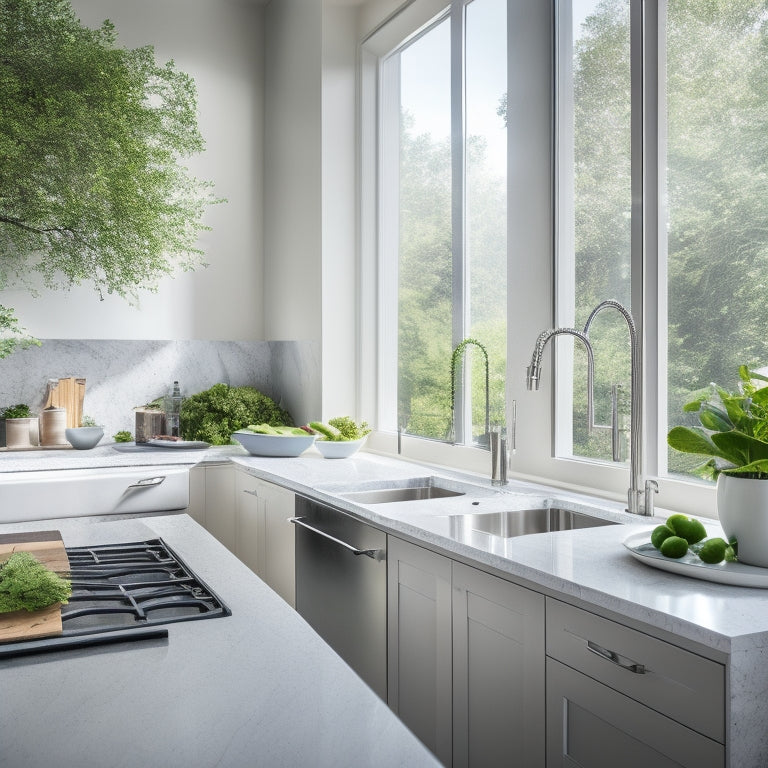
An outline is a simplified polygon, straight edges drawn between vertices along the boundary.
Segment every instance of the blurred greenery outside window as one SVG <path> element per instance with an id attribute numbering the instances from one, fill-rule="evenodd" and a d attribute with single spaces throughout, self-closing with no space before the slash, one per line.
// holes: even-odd
<path id="1" fill-rule="evenodd" d="M 485 358 L 478 346 L 469 345 L 456 374 L 456 424 L 452 432 L 451 373 L 452 350 L 467 336 L 477 340 L 487 351 L 489 362 L 491 424 L 504 424 L 507 304 L 506 133 L 503 105 L 506 92 L 506 0 L 460 0 L 449 5 L 408 36 L 382 59 L 380 74 L 381 177 L 381 263 L 384 311 L 382 317 L 394 340 L 382 361 L 384 368 L 397 368 L 396 392 L 382 392 L 388 421 L 406 434 L 469 445 L 485 445 Z"/>
<path id="2" fill-rule="evenodd" d="M 645 27 L 645 42 L 638 31 L 643 21 L 638 0 L 556 0 L 556 120 L 557 324 L 582 328 L 591 310 L 603 299 L 616 299 L 631 307 L 636 320 L 645 322 L 646 414 L 645 433 L 650 473 L 685 474 L 698 462 L 666 449 L 666 433 L 670 427 L 687 422 L 681 406 L 711 382 L 735 390 L 740 363 L 757 369 L 768 365 L 768 36 L 768 0 L 663 0 L 645 5 L 659 17 Z M 556 449 L 557 456 L 611 461 L 610 429 L 586 429 L 586 357 L 580 345 L 569 342 L 558 346 Z M 617 313 L 603 312 L 590 332 L 595 354 L 595 422 L 609 425 L 611 385 L 619 385 L 620 425 L 629 428 L 629 342 L 626 327 Z M 658 184 L 650 188 L 647 168 L 658 169 Z M 638 128 L 653 139 L 643 146 L 637 140 Z M 657 238 L 646 222 L 658 216 Z M 645 313 L 637 306 L 645 294 Z M 648 94 L 657 96 L 648 109 Z M 646 110 L 636 108 L 646 98 Z M 656 61 L 647 61 L 655 48 Z"/>

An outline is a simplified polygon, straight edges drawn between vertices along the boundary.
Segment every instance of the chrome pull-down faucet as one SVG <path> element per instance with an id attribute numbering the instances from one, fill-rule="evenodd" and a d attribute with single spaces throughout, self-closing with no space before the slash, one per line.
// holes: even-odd
<path id="1" fill-rule="evenodd" d="M 612 308 L 618 311 L 626 321 L 629 331 L 631 350 L 630 480 L 627 511 L 635 515 L 654 516 L 654 494 L 658 492 L 658 483 L 654 480 L 646 480 L 641 489 L 642 475 L 642 404 L 640 343 L 635 324 L 630 313 L 625 307 L 615 300 L 608 300 L 601 303 L 592 311 L 582 332 L 572 328 L 559 328 L 542 332 L 537 339 L 527 377 L 527 386 L 529 390 L 539 388 L 541 358 L 546 344 L 554 335 L 568 334 L 580 339 L 587 349 L 588 359 L 588 387 L 587 418 L 590 429 L 593 424 L 593 394 L 594 358 L 589 335 L 590 326 L 596 315 L 604 309 Z"/>

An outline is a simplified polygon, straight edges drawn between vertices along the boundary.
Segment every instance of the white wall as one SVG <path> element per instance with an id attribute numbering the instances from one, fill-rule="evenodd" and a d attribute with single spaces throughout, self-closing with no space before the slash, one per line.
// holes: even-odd
<path id="1" fill-rule="evenodd" d="M 323 11 L 322 44 L 322 357 L 322 412 L 327 419 L 346 414 L 372 423 L 376 414 L 358 412 L 357 382 L 358 378 L 357 357 L 359 349 L 357 299 L 359 292 L 357 217 L 358 206 L 356 160 L 357 137 L 356 78 L 357 50 L 356 9 L 325 2 Z"/>
<path id="2" fill-rule="evenodd" d="M 265 217 L 264 328 L 267 339 L 321 340 L 321 269 L 322 247 L 321 198 L 321 60 L 322 5 L 319 0 L 272 0 L 265 9 L 265 104 L 264 213 Z"/>
<path id="3" fill-rule="evenodd" d="M 142 295 L 139 308 L 129 306 L 123 299 L 108 295 L 103 301 L 87 286 L 64 292 L 43 291 L 37 299 L 22 291 L 0 291 L 0 303 L 15 307 L 23 325 L 39 338 L 78 339 L 204 339 L 252 340 L 264 338 L 262 273 L 263 269 L 262 227 L 263 193 L 262 183 L 263 103 L 263 7 L 227 0 L 71 0 L 84 25 L 96 27 L 107 17 L 115 24 L 121 44 L 131 47 L 152 44 L 160 61 L 174 60 L 177 67 L 194 77 L 198 88 L 199 125 L 208 146 L 203 154 L 190 159 L 187 165 L 198 178 L 214 180 L 216 194 L 229 200 L 208 210 L 206 221 L 213 231 L 204 232 L 199 243 L 209 267 L 163 280 L 157 293 Z"/>
<path id="4" fill-rule="evenodd" d="M 345 414 L 372 419 L 372 415 L 357 415 L 356 400 L 357 311 L 357 274 L 356 93 L 357 9 L 352 5 L 310 0 L 272 0 L 266 8 L 265 123 L 265 332 L 267 338 L 320 341 L 322 374 L 321 416 L 326 419 Z"/>

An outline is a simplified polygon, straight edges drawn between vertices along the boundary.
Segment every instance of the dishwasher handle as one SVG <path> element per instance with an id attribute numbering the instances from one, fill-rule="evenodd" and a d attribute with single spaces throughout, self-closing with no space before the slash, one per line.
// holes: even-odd
<path id="1" fill-rule="evenodd" d="M 310 525 L 306 523 L 304 518 L 300 517 L 292 517 L 287 520 L 293 524 L 298 525 L 331 541 L 343 547 L 356 556 L 364 555 L 378 561 L 384 559 L 382 549 L 359 549 L 348 543 Z"/>

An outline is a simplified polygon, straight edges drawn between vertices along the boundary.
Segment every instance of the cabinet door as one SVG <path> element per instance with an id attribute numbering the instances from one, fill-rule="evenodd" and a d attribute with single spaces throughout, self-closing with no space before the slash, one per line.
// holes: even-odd
<path id="1" fill-rule="evenodd" d="M 237 539 L 235 553 L 237 557 L 263 579 L 263 572 L 265 537 L 265 526 L 264 522 L 265 504 L 259 493 L 259 482 L 253 477 L 242 471 L 235 471 L 235 502 Z"/>
<path id="2" fill-rule="evenodd" d="M 393 537 L 388 538 L 388 702 L 390 707 L 426 746 L 446 765 L 452 765 L 452 727 L 451 560 Z"/>
<path id="3" fill-rule="evenodd" d="M 547 688 L 547 767 L 552 768 L 564 766 L 586 768 L 681 768 L 724 768 L 724 747 L 620 693 L 548 657 L 546 662 Z"/>
<path id="4" fill-rule="evenodd" d="M 205 466 L 205 526 L 208 531 L 233 553 L 236 548 L 236 532 L 234 478 L 234 468 L 229 464 L 220 464 Z"/>
<path id="5" fill-rule="evenodd" d="M 295 551 L 294 528 L 288 521 L 295 513 L 295 494 L 288 490 L 267 482 L 259 481 L 258 492 L 264 503 L 265 541 L 260 575 L 272 589 L 276 591 L 286 602 L 295 608 Z"/>
<path id="6" fill-rule="evenodd" d="M 454 766 L 519 766 L 527 768 L 545 765 L 545 601 L 543 596 L 465 565 L 453 563 L 453 614 Z"/>
<path id="7" fill-rule="evenodd" d="M 203 527 L 206 527 L 205 516 L 205 485 L 206 469 L 204 465 L 196 465 L 190 468 L 189 477 L 189 504 L 185 512 Z"/>

